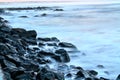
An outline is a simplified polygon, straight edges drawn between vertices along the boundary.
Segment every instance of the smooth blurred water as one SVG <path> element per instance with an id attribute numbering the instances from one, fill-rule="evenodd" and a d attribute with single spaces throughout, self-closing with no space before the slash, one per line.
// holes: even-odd
<path id="1" fill-rule="evenodd" d="M 120 34 L 120 13 L 120 4 L 97 4 L 91 5 L 93 4 L 86 5 L 88 4 L 83 5 L 79 4 L 69 5 L 67 3 L 67 5 L 63 3 L 62 5 L 52 4 L 52 3 L 48 5 L 51 6 L 56 6 L 64 9 L 64 11 L 59 11 L 47 10 L 39 11 L 35 10 L 27 11 L 11 11 L 9 15 L 2 15 L 4 18 L 10 21 L 10 25 L 12 25 L 12 27 L 19 27 L 24 28 L 28 30 L 34 29 L 38 32 L 38 37 L 51 37 L 55 36 L 59 38 L 61 41 L 70 42 L 76 45 L 77 47 L 82 53 L 78 53 L 70 54 L 71 56 L 71 62 L 67 64 L 69 65 L 73 64 L 71 65 L 81 66 L 85 69 L 93 69 L 99 72 L 99 76 L 107 77 L 108 78 L 115 79 L 120 72 L 119 66 L 120 64 Z M 44 13 L 48 14 L 47 15 L 46 17 L 33 17 L 36 15 L 40 15 Z M 98 65 L 102 65 L 106 68 L 100 69 L 96 66 Z M 27 15 L 29 17 L 27 18 L 19 18 L 19 16 Z M 40 6 L 44 4 L 37 4 L 36 2 L 36 6 L 40 5 Z M 82 55 L 83 52 L 86 55 Z"/>

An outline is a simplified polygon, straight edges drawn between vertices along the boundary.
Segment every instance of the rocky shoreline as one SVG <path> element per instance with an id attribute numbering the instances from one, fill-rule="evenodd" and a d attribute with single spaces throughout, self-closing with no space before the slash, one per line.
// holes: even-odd
<path id="1" fill-rule="evenodd" d="M 75 45 L 72 44 L 67 42 L 61 42 L 60 40 L 55 37 L 49 38 L 45 38 L 37 37 L 37 32 L 34 30 L 30 30 L 28 31 L 22 28 L 13 28 L 8 25 L 7 20 L 4 20 L 4 18 L 0 17 L 0 64 L 4 75 L 4 79 L 7 80 L 111 80 L 102 77 L 98 78 L 98 76 L 97 78 L 98 72 L 94 70 L 85 70 L 81 67 L 72 65 L 68 66 L 66 63 L 70 62 L 70 60 L 69 53 L 73 53 L 77 51 L 78 51 Z M 52 68 L 51 65 L 53 64 L 57 65 L 55 67 L 57 68 Z M 116 80 L 120 80 L 120 75 L 117 76 Z M 67 50 L 69 49 L 70 51 Z"/>

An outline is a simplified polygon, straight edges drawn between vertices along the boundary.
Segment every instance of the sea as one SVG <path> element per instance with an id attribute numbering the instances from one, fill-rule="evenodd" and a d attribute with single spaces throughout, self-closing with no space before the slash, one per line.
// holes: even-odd
<path id="1" fill-rule="evenodd" d="M 89 2 L 91 3 L 71 2 L 24 2 L 0 3 L 0 8 L 17 7 L 39 7 L 37 6 L 44 7 L 53 7 L 63 9 L 63 11 L 43 10 L 32 10 L 12 11 L 7 11 L 8 14 L 0 14 L 0 16 L 4 18 L 9 21 L 9 25 L 14 28 L 24 28 L 28 30 L 33 30 L 33 29 L 37 31 L 38 37 L 56 37 L 61 40 L 60 41 L 64 42 L 68 42 L 73 44 L 77 47 L 80 52 L 74 53 L 69 54 L 71 59 L 71 61 L 66 65 L 71 65 L 80 66 L 84 68 L 86 70 L 95 70 L 99 73 L 97 77 L 104 77 L 108 78 L 112 80 L 115 80 L 116 78 L 120 73 L 120 22 L 120 0 L 119 2 L 115 2 L 111 0 L 111 2 L 105 2 L 97 3 Z M 44 13 L 48 15 L 44 17 L 35 17 L 35 15 L 39 15 L 44 14 Z M 28 16 L 28 18 L 21 18 L 18 16 Z M 103 68 L 99 68 L 98 65 L 102 65 L 105 67 Z"/>

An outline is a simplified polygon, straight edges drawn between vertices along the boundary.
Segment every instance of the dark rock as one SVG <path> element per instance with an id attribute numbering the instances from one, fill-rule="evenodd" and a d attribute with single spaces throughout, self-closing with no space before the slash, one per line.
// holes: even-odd
<path id="1" fill-rule="evenodd" d="M 97 76 L 98 74 L 99 73 L 94 70 L 89 70 L 88 72 L 90 76 Z"/>
<path id="2" fill-rule="evenodd" d="M 55 37 L 53 37 L 52 36 L 51 41 L 59 42 L 60 40 Z"/>
<path id="3" fill-rule="evenodd" d="M 25 73 L 20 75 L 19 75 L 15 77 L 15 80 L 36 80 L 34 76 L 33 78 L 33 75 L 29 73 Z"/>
<path id="4" fill-rule="evenodd" d="M 61 47 L 72 48 L 76 48 L 73 44 L 65 42 L 60 42 L 58 45 Z"/>
<path id="5" fill-rule="evenodd" d="M 54 73 L 56 72 L 49 71 L 46 69 L 44 68 L 37 74 L 36 79 L 37 80 L 64 80 L 64 76 L 59 73 L 60 74 Z"/>
<path id="6" fill-rule="evenodd" d="M 62 9 L 56 9 L 53 11 L 65 11 Z"/>
<path id="7" fill-rule="evenodd" d="M 46 41 L 51 41 L 51 39 L 49 38 L 38 38 L 39 41 L 43 41 L 48 42 Z"/>
<path id="8" fill-rule="evenodd" d="M 55 37 L 51 37 L 53 38 L 38 38 L 39 41 L 43 41 L 46 42 L 50 41 L 59 42 L 59 40 Z"/>
<path id="9" fill-rule="evenodd" d="M 34 63 L 29 63 L 31 62 L 27 63 L 23 63 L 21 66 L 27 70 L 25 71 L 32 71 L 36 72 L 39 71 L 40 68 L 38 67 L 40 66 Z M 32 66 L 32 67 L 31 68 L 31 66 Z"/>
<path id="10" fill-rule="evenodd" d="M 3 55 L 9 54 L 10 50 L 9 50 L 8 46 L 2 43 L 0 43 L 0 54 Z"/>
<path id="11" fill-rule="evenodd" d="M 54 47 L 58 45 L 55 43 L 47 43 L 48 46 L 54 46 Z"/>
<path id="12" fill-rule="evenodd" d="M 28 18 L 28 16 L 18 16 L 21 18 Z"/>
<path id="13" fill-rule="evenodd" d="M 11 28 L 9 27 L 5 24 L 4 24 L 0 26 L 0 31 L 8 33 L 11 31 Z"/>
<path id="14" fill-rule="evenodd" d="M 69 73 L 65 76 L 68 77 L 72 77 L 72 75 L 73 74 Z"/>
<path id="15" fill-rule="evenodd" d="M 82 71 L 78 71 L 76 75 L 77 78 L 84 78 L 85 77 Z"/>
<path id="16" fill-rule="evenodd" d="M 11 31 L 12 36 L 13 34 L 17 34 L 20 35 L 22 33 L 26 33 L 26 30 L 22 28 L 12 28 Z"/>
<path id="17" fill-rule="evenodd" d="M 48 16 L 46 15 L 48 14 L 45 13 L 41 14 L 41 16 Z"/>
<path id="18" fill-rule="evenodd" d="M 61 57 L 59 55 L 55 55 L 51 57 L 58 62 L 62 62 Z"/>
<path id="19" fill-rule="evenodd" d="M 85 80 L 94 80 L 92 78 L 88 77 L 89 78 L 85 78 Z"/>
<path id="20" fill-rule="evenodd" d="M 5 10 L 4 9 L 0 9 L 0 14 L 4 14 L 5 12 Z"/>
<path id="21" fill-rule="evenodd" d="M 30 39 L 24 38 L 23 40 L 29 44 L 30 45 L 37 45 L 37 40 L 35 39 Z"/>
<path id="22" fill-rule="evenodd" d="M 11 77 L 10 73 L 4 71 L 3 74 L 4 72 L 4 80 L 13 80 Z"/>
<path id="23" fill-rule="evenodd" d="M 34 30 L 30 30 L 29 32 L 28 30 L 25 36 L 28 38 L 36 38 L 37 36 L 37 32 Z"/>
<path id="24" fill-rule="evenodd" d="M 41 55 L 48 56 L 54 56 L 54 53 L 50 52 L 47 52 L 42 50 L 42 51 L 39 52 L 37 56 L 41 57 Z"/>
<path id="25" fill-rule="evenodd" d="M 74 68 L 82 71 L 85 70 L 81 67 L 79 66 Z"/>
<path id="26" fill-rule="evenodd" d="M 100 80 L 111 80 L 103 77 L 100 77 Z"/>
<path id="27" fill-rule="evenodd" d="M 104 68 L 104 66 L 102 65 L 97 65 L 98 68 Z"/>
<path id="28" fill-rule="evenodd" d="M 116 80 L 120 80 L 120 74 L 119 74 L 116 79 Z"/>
<path id="29" fill-rule="evenodd" d="M 70 58 L 67 52 L 63 49 L 58 49 L 60 50 L 56 50 L 55 53 L 60 56 L 62 62 L 69 62 L 70 60 Z"/>
<path id="30" fill-rule="evenodd" d="M 37 45 L 39 45 L 39 47 L 45 46 L 45 44 L 41 42 Z"/>

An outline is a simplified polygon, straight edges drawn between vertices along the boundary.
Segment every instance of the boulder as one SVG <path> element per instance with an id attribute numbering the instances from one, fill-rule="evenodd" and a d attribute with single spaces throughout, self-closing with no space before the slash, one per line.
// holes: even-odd
<path id="1" fill-rule="evenodd" d="M 60 57 L 61 60 L 59 61 L 66 62 L 70 62 L 70 58 L 66 50 L 62 49 L 58 49 L 60 50 L 56 50 L 55 52 L 57 56 L 55 57 Z"/>
<path id="2" fill-rule="evenodd" d="M 76 78 L 85 78 L 85 76 L 82 71 L 78 71 L 76 75 Z"/>

